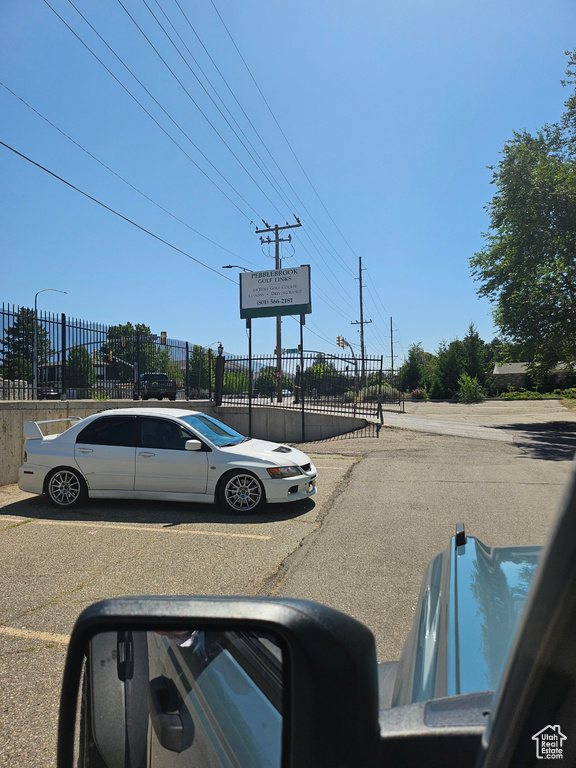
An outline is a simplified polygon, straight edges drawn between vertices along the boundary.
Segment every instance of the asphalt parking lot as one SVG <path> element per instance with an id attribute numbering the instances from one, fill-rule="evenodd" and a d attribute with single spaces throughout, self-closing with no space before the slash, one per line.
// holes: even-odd
<path id="1" fill-rule="evenodd" d="M 0 723 L 0 766 L 49 768 L 55 765 L 55 737 L 59 689 L 68 635 L 79 612 L 94 600 L 124 594 L 211 594 L 274 595 L 317 600 L 353 614 L 375 631 L 380 660 L 396 659 L 411 622 L 423 568 L 431 557 L 446 545 L 456 522 L 465 522 L 469 532 L 489 544 L 544 544 L 571 471 L 576 441 L 576 417 L 555 400 L 538 407 L 505 407 L 484 404 L 469 410 L 421 408 L 392 426 L 394 414 L 386 415 L 379 438 L 351 437 L 301 446 L 313 457 L 319 471 L 319 491 L 312 501 L 270 508 L 257 517 L 235 518 L 210 505 L 146 504 L 139 502 L 93 502 L 74 514 L 55 511 L 41 498 L 21 493 L 16 486 L 0 487 L 0 553 L 4 583 L 0 598 Z M 453 425 L 470 428 L 466 436 L 453 432 Z"/>

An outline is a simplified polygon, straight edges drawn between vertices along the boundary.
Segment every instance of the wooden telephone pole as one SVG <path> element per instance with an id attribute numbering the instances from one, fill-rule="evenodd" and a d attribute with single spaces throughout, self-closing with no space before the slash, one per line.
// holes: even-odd
<path id="1" fill-rule="evenodd" d="M 360 336 L 361 358 L 361 387 L 364 387 L 366 382 L 365 367 L 365 354 L 364 331 L 364 325 L 367 324 L 372 323 L 372 320 L 364 321 L 363 302 L 362 263 L 362 258 L 359 256 L 359 296 L 360 318 L 359 322 L 350 322 L 354 325 L 360 325 Z"/>
<path id="2" fill-rule="evenodd" d="M 280 246 L 280 242 L 291 242 L 291 235 L 286 238 L 280 238 L 279 232 L 285 230 L 295 228 L 302 226 L 299 219 L 295 217 L 297 223 L 291 225 L 287 224 L 283 226 L 276 225 L 272 227 L 268 223 L 264 222 L 266 229 L 256 229 L 256 234 L 274 233 L 274 237 L 260 238 L 261 243 L 275 243 L 275 269 L 281 269 Z M 277 399 L 278 403 L 282 403 L 282 343 L 281 316 L 277 316 L 276 321 L 276 350 L 277 372 Z"/>

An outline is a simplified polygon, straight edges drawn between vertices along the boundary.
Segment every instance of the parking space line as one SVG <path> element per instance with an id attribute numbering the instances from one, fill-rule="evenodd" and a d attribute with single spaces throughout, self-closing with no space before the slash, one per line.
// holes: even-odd
<path id="1" fill-rule="evenodd" d="M 69 635 L 56 634 L 16 628 L 5 626 L 0 626 L 0 635 L 37 640 L 44 642 L 61 644 L 67 646 L 69 642 Z"/>
<path id="2" fill-rule="evenodd" d="M 117 529 L 121 527 L 125 529 L 135 530 L 156 533 L 160 531 L 177 534 L 183 534 L 203 536 L 212 536 L 230 538 L 236 538 L 262 540 L 270 540 L 273 536 L 265 535 L 210 531 L 204 531 L 181 529 L 172 527 L 168 528 L 154 528 L 145 526 L 119 523 L 118 524 L 106 523 L 46 520 L 39 519 L 32 522 L 42 525 L 59 525 L 73 527 L 84 527 L 89 528 L 95 531 L 102 529 Z"/>

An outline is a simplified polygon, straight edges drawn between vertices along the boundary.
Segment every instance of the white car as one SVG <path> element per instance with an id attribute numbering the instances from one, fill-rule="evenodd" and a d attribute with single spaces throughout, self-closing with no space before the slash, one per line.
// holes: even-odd
<path id="1" fill-rule="evenodd" d="M 317 472 L 309 457 L 295 448 L 267 441 L 245 437 L 230 427 L 201 412 L 177 409 L 130 408 L 110 410 L 79 420 L 60 434 L 44 436 L 39 425 L 46 422 L 24 422 L 24 435 L 27 439 L 24 460 L 19 472 L 19 488 L 26 492 L 47 495 L 56 507 L 68 509 L 83 503 L 87 498 L 107 498 L 220 503 L 233 513 L 253 513 L 267 503 L 280 503 L 305 499 L 315 494 Z"/>

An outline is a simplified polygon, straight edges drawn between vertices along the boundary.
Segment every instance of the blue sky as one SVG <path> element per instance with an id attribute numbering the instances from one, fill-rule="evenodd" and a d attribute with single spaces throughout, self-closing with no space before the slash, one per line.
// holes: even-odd
<path id="1" fill-rule="evenodd" d="M 358 262 L 362 257 L 366 353 L 390 358 L 390 321 L 392 317 L 395 364 L 414 342 L 433 353 L 441 342 L 463 337 L 471 321 L 487 342 L 495 336 L 488 302 L 477 298 L 467 259 L 480 248 L 487 223 L 484 207 L 493 194 L 489 169 L 514 130 L 533 130 L 560 117 L 568 91 L 561 86 L 567 50 L 576 47 L 576 9 L 573 0 L 357 0 L 234 1 L 230 0 L 1 0 L 0 13 L 0 141 L 156 236 L 151 236 L 0 145 L 0 301 L 33 307 L 35 292 L 48 287 L 69 293 L 44 292 L 38 308 L 100 323 L 142 322 L 170 337 L 246 354 L 246 328 L 239 312 L 238 269 L 222 270 L 230 262 L 254 270 L 274 267 L 273 251 L 261 245 L 255 229 L 300 219 L 303 225 L 282 248 L 282 266 L 311 264 L 313 309 L 305 329 L 305 348 L 337 354 L 336 335 L 359 343 Z M 271 354 L 276 343 L 273 318 L 253 322 L 253 351 Z M 283 319 L 283 347 L 298 344 L 299 323 Z"/>

